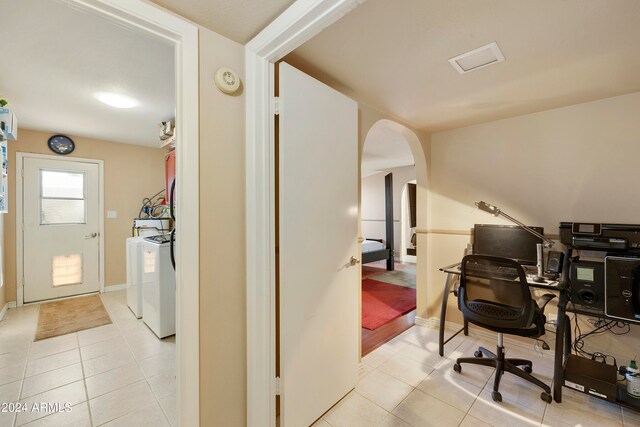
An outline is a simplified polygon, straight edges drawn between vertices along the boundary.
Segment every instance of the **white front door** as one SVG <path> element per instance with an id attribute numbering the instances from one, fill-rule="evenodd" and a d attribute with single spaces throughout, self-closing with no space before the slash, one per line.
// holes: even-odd
<path id="1" fill-rule="evenodd" d="M 280 113 L 279 118 L 279 310 L 281 425 L 285 427 L 308 426 L 356 386 L 358 365 L 359 266 L 351 265 L 351 257 L 360 258 L 357 242 L 358 218 L 358 115 L 356 102 L 285 63 L 281 63 L 279 70 Z"/>
<path id="2" fill-rule="evenodd" d="M 99 164 L 81 161 L 59 160 L 37 157 L 23 157 L 23 267 L 24 303 L 99 291 L 100 210 L 99 195 Z"/>

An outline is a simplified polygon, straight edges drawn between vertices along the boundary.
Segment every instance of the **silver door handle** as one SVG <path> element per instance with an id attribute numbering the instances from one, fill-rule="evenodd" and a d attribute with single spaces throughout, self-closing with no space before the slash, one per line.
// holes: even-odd
<path id="1" fill-rule="evenodd" d="M 350 260 L 350 264 L 351 266 L 355 266 L 355 265 L 360 263 L 360 260 L 356 258 L 353 255 Z"/>
<path id="2" fill-rule="evenodd" d="M 96 238 L 98 235 L 98 233 L 95 233 L 95 232 L 85 236 L 85 239 L 89 239 Z"/>

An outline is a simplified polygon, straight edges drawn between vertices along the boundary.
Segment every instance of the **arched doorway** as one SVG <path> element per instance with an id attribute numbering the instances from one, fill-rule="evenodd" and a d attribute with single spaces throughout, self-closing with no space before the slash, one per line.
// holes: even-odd
<path id="1" fill-rule="evenodd" d="M 362 268 L 362 355 L 365 355 L 410 327 L 415 323 L 416 307 L 426 306 L 426 301 L 420 301 L 420 295 L 426 295 L 426 275 L 420 271 L 426 272 L 426 238 L 421 251 L 419 235 L 426 230 L 426 209 L 427 165 L 422 143 L 414 131 L 398 123 L 387 119 L 376 120 L 367 128 L 366 117 L 362 117 L 361 133 L 361 189 L 360 193 L 361 235 L 363 242 L 363 259 L 367 259 L 365 253 L 376 240 L 393 251 L 393 269 L 386 268 L 383 260 L 364 264 Z M 413 202 L 414 215 L 413 224 L 409 227 L 411 210 L 408 183 L 415 183 Z M 381 301 L 380 294 L 388 295 Z M 387 233 L 390 227 L 393 233 Z"/>

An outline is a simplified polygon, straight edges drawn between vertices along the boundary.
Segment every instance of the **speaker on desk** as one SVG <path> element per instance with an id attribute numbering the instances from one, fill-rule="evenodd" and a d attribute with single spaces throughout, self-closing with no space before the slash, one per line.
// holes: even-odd
<path id="1" fill-rule="evenodd" d="M 600 262 L 584 261 L 575 261 L 571 263 L 570 272 L 571 300 L 574 305 L 582 306 L 604 312 L 605 307 L 604 270 L 604 263 Z"/>
<path id="2" fill-rule="evenodd" d="M 597 310 L 604 311 L 605 307 L 604 298 L 604 289 L 586 286 L 585 283 L 571 284 L 571 301 L 576 305 L 580 305 L 584 307 L 592 308 Z"/>
<path id="3" fill-rule="evenodd" d="M 549 251 L 547 261 L 546 268 L 546 272 L 558 274 L 562 273 L 562 268 L 564 255 L 562 252 L 556 251 Z"/>

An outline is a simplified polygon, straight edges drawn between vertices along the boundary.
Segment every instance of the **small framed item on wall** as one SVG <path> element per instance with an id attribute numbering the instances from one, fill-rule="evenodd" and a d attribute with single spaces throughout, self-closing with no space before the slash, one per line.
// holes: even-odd
<path id="1" fill-rule="evenodd" d="M 72 153 L 75 149 L 75 144 L 72 139 L 67 136 L 63 135 L 54 135 L 49 138 L 48 142 L 48 146 L 50 150 L 57 154 L 66 155 Z"/>

